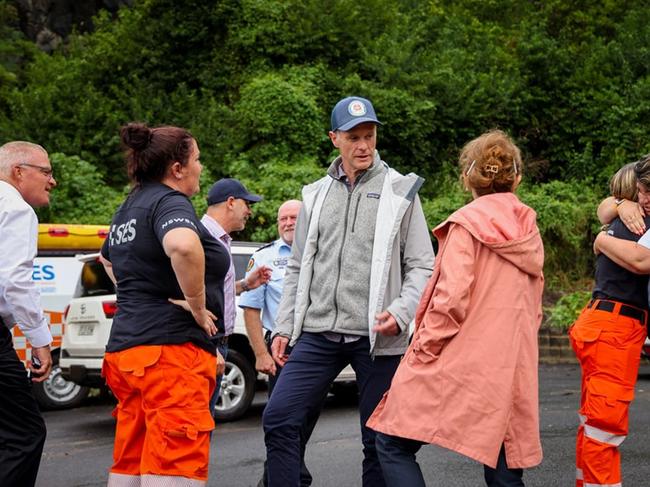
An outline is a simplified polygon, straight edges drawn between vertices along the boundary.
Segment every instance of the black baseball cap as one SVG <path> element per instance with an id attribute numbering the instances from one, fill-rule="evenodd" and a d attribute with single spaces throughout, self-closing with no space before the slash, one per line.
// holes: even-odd
<path id="1" fill-rule="evenodd" d="M 225 201 L 230 197 L 237 199 L 242 199 L 252 203 L 258 202 L 262 200 L 261 196 L 249 193 L 243 184 L 239 180 L 232 178 L 223 178 L 214 183 L 208 192 L 207 201 L 208 205 L 214 205 Z"/>

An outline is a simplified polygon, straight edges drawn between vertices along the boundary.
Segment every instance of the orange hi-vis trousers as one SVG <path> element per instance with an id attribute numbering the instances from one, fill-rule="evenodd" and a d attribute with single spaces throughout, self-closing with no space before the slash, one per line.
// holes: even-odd
<path id="1" fill-rule="evenodd" d="M 641 349 L 647 334 L 647 312 L 615 301 L 593 300 L 583 310 L 569 331 L 570 341 L 580 363 L 582 371 L 581 403 L 579 412 L 580 422 L 576 443 L 576 487 L 621 487 L 622 483 L 619 447 L 626 438 L 628 430 L 629 406 L 634 396 L 634 390 L 639 368 Z"/>
<path id="2" fill-rule="evenodd" d="M 106 353 L 102 372 L 119 403 L 113 413 L 117 420 L 113 457 L 114 461 L 109 474 L 108 487 L 170 486 L 197 487 L 205 486 L 208 475 L 210 433 L 214 427 L 214 422 L 209 410 L 209 400 L 215 388 L 216 368 L 216 357 L 194 344 L 188 343 L 179 345 L 160 345 L 138 346 L 119 352 Z"/>

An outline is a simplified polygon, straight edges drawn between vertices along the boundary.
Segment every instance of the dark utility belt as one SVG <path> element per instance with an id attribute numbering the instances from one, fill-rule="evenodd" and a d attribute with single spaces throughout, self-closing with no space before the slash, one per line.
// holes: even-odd
<path id="1" fill-rule="evenodd" d="M 637 319 L 641 324 L 646 325 L 647 319 L 647 311 L 630 305 L 619 303 L 615 301 L 593 299 L 588 303 L 587 308 L 597 310 L 609 312 L 613 312 L 617 304 L 620 306 L 619 314 L 630 318 Z"/>

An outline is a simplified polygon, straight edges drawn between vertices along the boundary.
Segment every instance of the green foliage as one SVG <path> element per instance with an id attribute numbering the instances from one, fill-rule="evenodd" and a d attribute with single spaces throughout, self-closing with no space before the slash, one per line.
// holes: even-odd
<path id="1" fill-rule="evenodd" d="M 588 183 L 576 181 L 553 181 L 549 183 L 533 186 L 524 186 L 518 191 L 522 201 L 532 207 L 537 212 L 540 231 L 544 243 L 545 255 L 545 275 L 548 288 L 563 289 L 585 276 L 591 276 L 593 271 L 593 253 L 591 246 L 598 227 L 595 210 L 600 198 Z"/>
<path id="2" fill-rule="evenodd" d="M 401 172 L 416 172 L 427 179 L 421 193 L 424 210 L 432 228 L 468 200 L 452 173 L 460 146 L 489 128 L 501 127 L 513 135 L 528 161 L 527 185 L 520 190 L 521 198 L 537 210 L 546 250 L 547 285 L 564 290 L 575 280 L 591 274 L 595 205 L 605 192 L 607 179 L 619 166 L 650 151 L 650 9 L 640 0 L 627 2 L 492 0 L 342 0 L 338 1 L 294 0 L 186 0 L 143 0 L 120 10 L 116 21 L 106 13 L 94 18 L 95 32 L 74 35 L 51 56 L 37 51 L 20 33 L 13 1 L 0 0 L 0 142 L 19 139 L 37 141 L 49 150 L 70 155 L 57 171 L 60 185 L 52 196 L 56 205 L 41 214 L 68 221 L 106 221 L 108 201 L 113 207 L 126 183 L 118 135 L 119 126 L 131 120 L 187 126 L 197 138 L 203 163 L 202 192 L 193 199 L 200 214 L 204 207 L 205 192 L 217 177 L 237 177 L 266 198 L 254 207 L 254 217 L 241 237 L 267 241 L 275 236 L 275 210 L 284 199 L 298 197 L 301 185 L 321 177 L 333 154 L 327 135 L 330 108 L 342 97 L 355 94 L 371 98 L 383 125 L 378 132 L 381 157 Z M 88 204 L 96 195 L 84 195 L 90 177 L 101 200 Z"/>
<path id="3" fill-rule="evenodd" d="M 108 224 L 113 214 L 123 197 L 123 193 L 105 185 L 98 171 L 89 163 L 76 156 L 69 156 L 59 153 L 50 154 L 51 162 L 58 185 L 52 192 L 49 207 L 38 209 L 39 221 L 54 223 Z"/>
<path id="4" fill-rule="evenodd" d="M 248 190 L 261 196 L 265 199 L 252 206 L 253 215 L 247 224 L 247 228 L 237 238 L 263 242 L 270 241 L 277 238 L 276 220 L 278 207 L 287 199 L 301 199 L 301 188 L 305 185 L 311 183 L 324 176 L 325 172 L 313 157 L 306 156 L 302 158 L 295 158 L 290 161 L 272 159 L 268 162 L 258 166 L 255 176 L 241 178 Z M 240 160 L 238 164 L 249 166 L 246 160 Z"/>
<path id="5" fill-rule="evenodd" d="M 471 201 L 471 194 L 463 190 L 459 181 L 449 178 L 436 187 L 435 192 L 433 197 L 421 196 L 422 204 L 426 220 L 430 228 L 433 229 L 448 218 L 452 213 Z"/>
<path id="6" fill-rule="evenodd" d="M 568 329 L 577 318 L 583 308 L 589 300 L 592 292 L 588 291 L 580 290 L 563 295 L 554 305 L 545 307 L 545 311 L 547 315 L 546 323 L 552 328 L 563 331 Z"/>
<path id="7" fill-rule="evenodd" d="M 591 246 L 599 225 L 594 211 L 599 201 L 599 196 L 585 183 L 574 181 L 553 181 L 549 183 L 534 185 L 522 185 L 517 192 L 520 199 L 536 211 L 538 227 L 544 244 L 545 258 L 544 270 L 547 288 L 559 290 L 572 288 L 576 282 L 587 276 L 591 277 L 593 273 L 594 258 Z M 469 193 L 463 191 L 459 182 L 448 176 L 435 191 L 436 196 L 423 198 L 423 209 L 430 228 L 434 228 L 471 199 Z"/>

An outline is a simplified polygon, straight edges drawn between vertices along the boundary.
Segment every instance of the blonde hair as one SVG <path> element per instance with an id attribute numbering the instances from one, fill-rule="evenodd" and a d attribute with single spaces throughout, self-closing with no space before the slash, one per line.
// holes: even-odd
<path id="1" fill-rule="evenodd" d="M 520 150 L 514 143 L 507 134 L 500 130 L 491 130 L 466 144 L 461 151 L 459 161 L 462 171 L 462 180 L 480 196 L 487 194 L 505 192 L 512 192 L 519 177 L 522 173 L 522 163 Z"/>
<path id="2" fill-rule="evenodd" d="M 633 162 L 624 165 L 614 174 L 610 180 L 609 185 L 611 195 L 616 198 L 637 201 L 638 197 L 637 180 L 635 169 L 637 162 Z"/>

